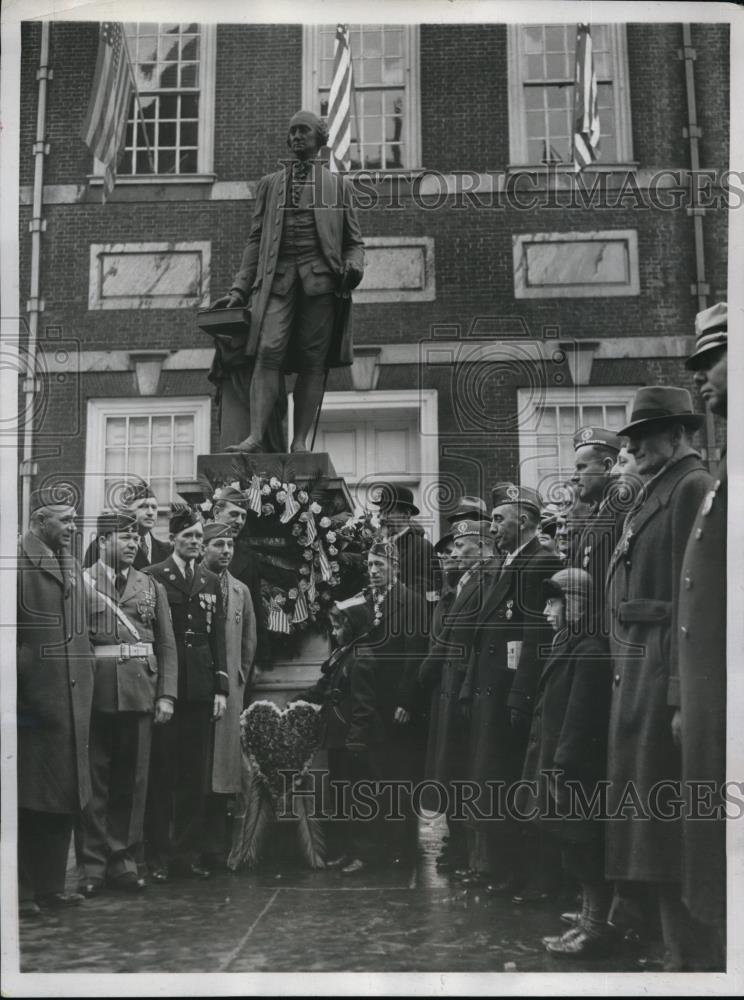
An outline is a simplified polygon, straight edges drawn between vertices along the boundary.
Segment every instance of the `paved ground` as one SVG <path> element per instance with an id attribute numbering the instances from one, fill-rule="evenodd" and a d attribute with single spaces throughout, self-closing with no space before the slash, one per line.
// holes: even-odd
<path id="1" fill-rule="evenodd" d="M 539 941 L 542 936 L 562 929 L 557 920 L 560 903 L 521 906 L 456 887 L 435 871 L 434 858 L 439 848 L 439 832 L 434 824 L 422 829 L 424 853 L 415 871 L 377 872 L 350 880 L 337 872 L 293 870 L 219 874 L 205 884 L 184 880 L 150 888 L 138 899 L 111 894 L 98 897 L 73 910 L 48 915 L 20 926 L 22 972 L 337 972 L 341 971 L 434 972 L 537 971 L 660 971 L 660 954 L 627 953 L 611 959 L 576 962 L 550 958 Z"/>

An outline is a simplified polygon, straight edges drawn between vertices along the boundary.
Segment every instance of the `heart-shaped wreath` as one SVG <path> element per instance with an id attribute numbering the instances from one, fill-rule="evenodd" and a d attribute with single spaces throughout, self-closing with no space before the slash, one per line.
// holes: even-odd
<path id="1" fill-rule="evenodd" d="M 282 710 L 271 701 L 261 700 L 250 705 L 241 715 L 241 737 L 244 749 L 242 786 L 228 865 L 234 869 L 242 865 L 253 868 L 260 859 L 267 833 L 279 814 L 297 817 L 300 847 L 309 865 L 314 868 L 322 868 L 325 845 L 321 827 L 312 809 L 308 809 L 305 796 L 292 794 L 302 789 L 308 768 L 318 747 L 321 729 L 319 706 L 297 700 Z"/>

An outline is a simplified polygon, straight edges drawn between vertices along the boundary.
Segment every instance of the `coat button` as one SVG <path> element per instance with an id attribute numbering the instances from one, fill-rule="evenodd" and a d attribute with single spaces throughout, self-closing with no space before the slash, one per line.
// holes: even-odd
<path id="1" fill-rule="evenodd" d="M 616 674 L 614 678 L 614 684 L 616 687 L 619 686 L 621 678 L 619 674 Z"/>
<path id="2" fill-rule="evenodd" d="M 689 576 L 685 576 L 684 581 L 685 589 L 689 590 L 691 589 L 693 584 L 692 580 Z"/>
<path id="3" fill-rule="evenodd" d="M 688 628 L 685 626 L 680 626 L 680 631 L 685 638 L 689 637 L 688 636 Z"/>
<path id="4" fill-rule="evenodd" d="M 72 679 L 71 682 L 70 681 L 72 687 L 76 686 L 76 680 L 74 679 Z"/>
<path id="5" fill-rule="evenodd" d="M 702 528 L 699 528 L 696 530 L 695 537 L 697 541 L 703 537 L 703 532 Z"/>
<path id="6" fill-rule="evenodd" d="M 192 616 L 191 614 L 187 614 L 187 618 L 188 620 L 192 620 Z"/>

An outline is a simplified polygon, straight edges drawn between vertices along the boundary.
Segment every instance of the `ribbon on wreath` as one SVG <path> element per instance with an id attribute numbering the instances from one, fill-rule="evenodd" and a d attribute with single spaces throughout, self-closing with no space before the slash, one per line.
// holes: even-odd
<path id="1" fill-rule="evenodd" d="M 304 592 L 300 591 L 296 602 L 292 619 L 291 618 L 292 624 L 299 624 L 307 620 L 309 616 L 309 612 L 307 600 Z"/>
<path id="2" fill-rule="evenodd" d="M 329 558 L 325 550 L 323 543 L 321 542 L 318 548 L 318 563 L 321 574 L 321 577 L 324 582 L 328 582 L 332 579 L 333 573 L 330 564 Z"/>
<path id="3" fill-rule="evenodd" d="M 294 496 L 293 490 L 288 487 L 287 484 L 283 484 L 283 488 L 286 493 L 286 498 L 284 504 L 284 511 L 280 517 L 280 522 L 285 524 L 292 520 L 301 509 L 299 504 Z"/>
<path id="4" fill-rule="evenodd" d="M 306 535 L 305 544 L 310 545 L 317 537 L 318 533 L 314 515 L 311 511 L 307 511 L 305 519 L 306 527 Z"/>
<path id="5" fill-rule="evenodd" d="M 246 492 L 246 496 L 249 509 L 259 516 L 261 515 L 262 508 L 261 487 L 260 480 L 257 475 L 253 475 L 249 486 Z"/>

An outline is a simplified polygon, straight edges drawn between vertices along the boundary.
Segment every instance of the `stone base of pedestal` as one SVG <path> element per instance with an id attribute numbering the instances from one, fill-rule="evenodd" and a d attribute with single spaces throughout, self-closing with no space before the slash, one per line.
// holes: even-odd
<path id="1" fill-rule="evenodd" d="M 290 659 L 278 659 L 273 665 L 273 669 L 255 672 L 253 680 L 253 701 L 265 699 L 273 702 L 282 709 L 299 692 L 313 685 L 320 676 L 320 667 L 330 654 L 331 649 L 330 640 L 325 636 L 313 633 L 308 633 L 303 636 L 303 640 L 297 656 Z"/>
<path id="2" fill-rule="evenodd" d="M 206 499 L 206 486 L 208 482 L 241 479 L 248 480 L 254 475 L 266 478 L 276 477 L 283 482 L 293 482 L 300 488 L 309 488 L 313 498 L 326 507 L 330 505 L 330 513 L 353 512 L 354 504 L 344 479 L 337 475 L 328 453 L 322 452 L 302 453 L 265 453 L 247 454 L 222 452 L 209 455 L 200 455 L 197 459 L 197 480 L 178 480 L 175 487 L 188 503 L 196 504 Z"/>

